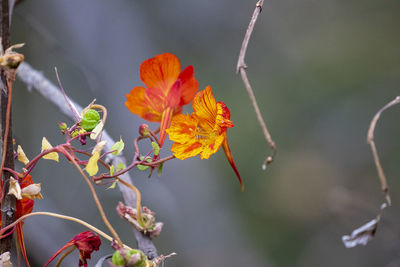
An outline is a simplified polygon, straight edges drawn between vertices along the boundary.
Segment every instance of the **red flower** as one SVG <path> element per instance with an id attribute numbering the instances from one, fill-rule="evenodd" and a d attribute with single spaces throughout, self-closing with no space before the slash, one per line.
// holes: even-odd
<path id="1" fill-rule="evenodd" d="M 22 199 L 18 200 L 16 200 L 16 210 L 14 218 L 14 220 L 16 220 L 21 217 L 32 212 L 34 203 L 34 200 L 24 197 Z M 22 221 L 16 224 L 16 226 L 17 240 L 21 250 L 21 252 L 28 267 L 29 266 L 30 266 L 27 258 L 23 232 L 23 226 L 24 222 Z M 28 175 L 21 181 L 19 181 L 19 185 L 21 189 L 22 189 L 32 184 L 33 184 L 32 176 Z M 1 215 L 0 217 L 0 226 L 1 224 Z"/>
<path id="2" fill-rule="evenodd" d="M 79 259 L 79 266 L 88 267 L 86 259 L 91 259 L 91 253 L 95 250 L 99 250 L 101 243 L 99 236 L 94 233 L 90 231 L 86 231 L 77 235 L 72 239 L 64 246 L 55 253 L 46 263 L 43 267 L 45 267 L 56 257 L 62 252 L 68 248 L 74 246 L 78 249 L 80 254 Z"/>
<path id="3" fill-rule="evenodd" d="M 190 103 L 193 99 L 195 94 L 198 89 L 198 83 L 194 76 L 193 66 L 188 66 L 181 72 L 181 66 L 177 57 L 173 54 L 165 53 L 146 60 L 140 65 L 140 78 L 148 88 L 140 87 L 136 87 L 132 89 L 130 93 L 126 95 L 127 99 L 125 103 L 126 107 L 133 113 L 138 115 L 144 119 L 153 122 L 161 122 L 160 129 L 160 136 L 159 140 L 161 147 L 166 137 L 166 130 L 169 126 L 172 119 L 173 115 L 181 113 L 183 106 Z"/>

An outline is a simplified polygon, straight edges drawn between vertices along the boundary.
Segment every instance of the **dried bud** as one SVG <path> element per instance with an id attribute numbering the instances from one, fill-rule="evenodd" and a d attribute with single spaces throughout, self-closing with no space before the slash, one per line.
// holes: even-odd
<path id="1" fill-rule="evenodd" d="M 43 199 L 43 197 L 40 192 L 41 192 L 41 184 L 39 183 L 37 184 L 31 184 L 27 186 L 22 189 L 22 197 L 25 197 L 31 199 Z"/>
<path id="2" fill-rule="evenodd" d="M 13 266 L 11 262 L 11 257 L 10 252 L 7 251 L 0 255 L 0 266 L 5 267 L 11 267 Z"/>
<path id="3" fill-rule="evenodd" d="M 9 195 L 13 195 L 17 198 L 15 199 L 21 200 L 22 198 L 21 192 L 21 188 L 18 181 L 12 177 L 10 179 L 9 185 L 9 189 L 8 193 Z"/>
<path id="4" fill-rule="evenodd" d="M 117 212 L 119 216 L 131 223 L 136 229 L 142 232 L 151 236 L 156 237 L 160 234 L 163 226 L 163 222 L 156 222 L 155 217 L 155 213 L 151 211 L 151 210 L 144 206 L 142 214 L 142 223 L 139 223 L 139 217 L 138 219 L 137 209 L 133 208 L 129 206 L 126 206 L 120 201 L 117 207 Z"/>
<path id="5" fill-rule="evenodd" d="M 150 130 L 148 125 L 146 124 L 141 124 L 139 128 L 139 134 L 144 137 L 149 137 L 150 135 Z"/>

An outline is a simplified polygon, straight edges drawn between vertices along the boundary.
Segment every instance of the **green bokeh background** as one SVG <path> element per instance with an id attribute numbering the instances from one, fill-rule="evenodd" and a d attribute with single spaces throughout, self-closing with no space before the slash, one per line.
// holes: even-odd
<path id="1" fill-rule="evenodd" d="M 210 84 L 218 101 L 223 101 L 229 106 L 235 127 L 229 130 L 228 137 L 237 165 L 246 185 L 245 193 L 241 193 L 235 176 L 221 151 L 207 160 L 194 159 L 169 161 L 162 176 L 149 179 L 139 171 L 132 171 L 134 182 L 141 190 L 144 203 L 157 213 L 157 218 L 165 223 L 163 233 L 154 241 L 161 255 L 176 251 L 178 255 L 166 261 L 166 266 L 400 266 L 400 215 L 396 207 L 400 204 L 399 125 L 399 107 L 385 112 L 378 124 L 375 136 L 382 163 L 388 177 L 394 207 L 386 210 L 374 240 L 367 246 L 345 249 L 340 238 L 374 217 L 383 199 L 366 135 L 370 120 L 377 110 L 399 94 L 400 76 L 400 1 L 351 0 L 347 1 L 277 0 L 266 1 L 254 31 L 246 58 L 249 78 L 254 88 L 260 108 L 279 150 L 276 160 L 263 172 L 260 166 L 270 151 L 264 139 L 241 79 L 235 73 L 237 58 L 243 37 L 257 1 L 223 0 L 218 1 L 140 0 L 38 0 L 24 1 L 15 8 L 11 30 L 13 43 L 27 43 L 22 50 L 27 61 L 55 83 L 54 67 L 58 68 L 63 84 L 69 96 L 83 106 L 95 99 L 109 109 L 107 129 L 116 141 L 121 136 L 128 145 L 137 135 L 138 126 L 144 121 L 124 108 L 125 96 L 134 86 L 140 86 L 139 67 L 143 60 L 164 52 L 173 53 L 179 57 L 183 66 L 193 65 L 201 89 Z M 62 160 L 60 164 L 43 160 L 34 172 L 35 182 L 41 182 L 45 199 L 35 203 L 35 210 L 57 212 L 79 217 L 105 229 L 85 182 L 66 161 Z M 52 144 L 62 143 L 63 139 L 58 130 L 58 121 L 71 122 L 36 92 L 28 92 L 24 83 L 17 81 L 13 108 L 13 129 L 17 140 L 30 158 L 40 151 L 41 137 L 46 136 Z M 36 217 L 25 221 L 26 246 L 33 266 L 40 266 L 59 248 L 79 232 L 85 229 L 72 223 L 44 217 Z M 125 241 L 134 246 L 133 230 L 115 213 L 115 207 L 122 198 L 118 191 L 98 187 L 98 192 L 111 220 Z M 105 240 L 101 251 L 93 254 L 89 266 L 93 266 L 97 259 L 112 251 Z M 76 266 L 78 257 L 74 254 L 68 258 L 64 266 Z M 133 155 L 133 146 L 126 145 L 125 154 L 129 160 Z"/>

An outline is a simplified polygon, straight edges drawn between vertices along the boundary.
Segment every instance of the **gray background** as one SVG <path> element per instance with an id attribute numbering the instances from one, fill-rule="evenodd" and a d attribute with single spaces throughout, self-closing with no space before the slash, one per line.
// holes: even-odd
<path id="1" fill-rule="evenodd" d="M 169 161 L 161 177 L 154 176 L 150 179 L 137 170 L 131 173 L 143 196 L 143 203 L 156 212 L 159 220 L 165 223 L 164 232 L 154 241 L 161 254 L 176 252 L 177 256 L 167 261 L 168 266 L 398 266 L 400 262 L 400 215 L 398 211 L 400 186 L 398 106 L 383 115 L 376 132 L 376 141 L 391 188 L 394 207 L 386 210 L 375 239 L 366 247 L 345 250 L 340 237 L 373 218 L 383 199 L 370 151 L 366 143 L 366 132 L 372 116 L 379 108 L 399 94 L 400 68 L 399 1 L 352 0 L 348 1 L 276 0 L 266 1 L 252 38 L 247 56 L 248 72 L 263 114 L 279 149 L 277 159 L 264 173 L 260 165 L 269 152 L 240 78 L 234 74 L 242 39 L 257 1 L 223 0 L 186 1 L 182 0 L 37 0 L 24 2 L 15 8 L 11 32 L 13 43 L 27 43 L 22 50 L 28 62 L 55 82 L 54 66 L 58 68 L 64 86 L 71 97 L 84 106 L 95 99 L 109 110 L 108 131 L 117 140 L 121 135 L 126 143 L 125 155 L 131 160 L 133 154 L 132 141 L 137 135 L 138 126 L 144 121 L 124 108 L 125 96 L 134 86 L 141 86 L 139 67 L 143 60 L 165 52 L 175 53 L 180 59 L 183 66 L 193 65 L 201 89 L 210 84 L 218 101 L 224 101 L 230 109 L 235 127 L 229 130 L 228 137 L 237 165 L 246 185 L 245 193 L 241 193 L 235 176 L 221 151 L 206 160 L 195 159 Z M 35 211 L 52 211 L 81 218 L 106 231 L 86 185 L 75 169 L 63 159 L 60 164 L 50 161 L 42 161 L 33 172 L 34 181 L 42 183 L 44 200 L 36 201 Z M 29 93 L 21 82 L 17 82 L 13 107 L 15 137 L 30 158 L 39 153 L 42 136 L 46 136 L 52 144 L 64 142 L 56 124 L 60 121 L 71 122 L 35 92 Z M 27 250 L 33 266 L 40 266 L 58 249 L 84 228 L 73 223 L 45 217 L 36 217 L 28 219 L 24 225 Z M 125 242 L 135 246 L 131 228 L 116 215 L 115 207 L 122 197 L 118 191 L 97 187 L 111 221 Z M 111 252 L 108 242 L 104 241 L 101 250 L 93 254 L 89 267 L 101 256 Z M 63 266 L 77 265 L 77 254 L 73 254 Z"/>

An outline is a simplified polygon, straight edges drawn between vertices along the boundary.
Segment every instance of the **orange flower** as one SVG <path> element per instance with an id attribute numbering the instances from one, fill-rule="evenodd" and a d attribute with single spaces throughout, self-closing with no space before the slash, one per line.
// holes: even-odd
<path id="1" fill-rule="evenodd" d="M 165 53 L 146 60 L 140 65 L 140 78 L 148 88 L 140 87 L 136 87 L 132 89 L 130 93 L 126 95 L 127 101 L 124 103 L 131 112 L 138 115 L 144 119 L 153 122 L 161 122 L 160 129 L 160 145 L 162 146 L 166 136 L 166 130 L 169 126 L 172 119 L 173 115 L 181 113 L 183 106 L 189 103 L 193 100 L 194 96 L 198 89 L 198 83 L 194 76 L 193 66 L 188 66 L 180 73 L 181 67 L 178 58 L 173 54 Z"/>
<path id="2" fill-rule="evenodd" d="M 234 126 L 230 118 L 230 112 L 226 105 L 222 102 L 216 102 L 210 86 L 207 86 L 206 89 L 197 93 L 193 101 L 193 106 L 194 112 L 190 115 L 179 114 L 173 118 L 171 126 L 167 131 L 171 140 L 175 142 L 172 146 L 171 150 L 177 158 L 182 160 L 200 154 L 201 159 L 207 159 L 213 154 L 217 152 L 221 145 L 230 164 L 237 175 L 243 191 L 244 187 L 242 180 L 234 162 L 229 146 L 226 135 L 227 129 Z"/>

